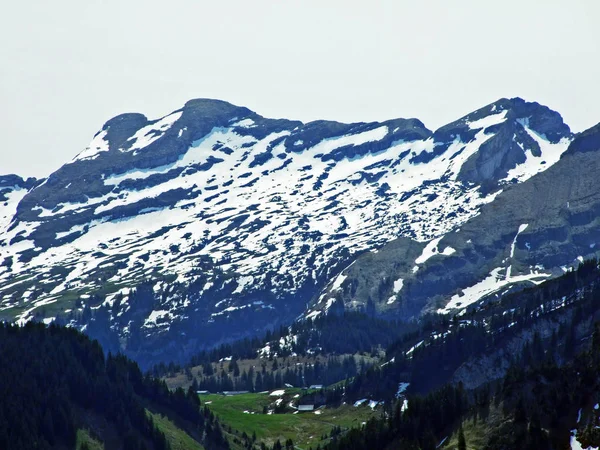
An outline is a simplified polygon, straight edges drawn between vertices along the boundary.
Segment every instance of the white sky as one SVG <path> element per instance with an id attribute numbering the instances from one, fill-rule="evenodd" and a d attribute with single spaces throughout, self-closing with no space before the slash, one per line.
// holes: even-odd
<path id="1" fill-rule="evenodd" d="M 417 116 L 432 130 L 498 98 L 518 96 L 545 104 L 560 112 L 574 131 L 580 131 L 600 121 L 600 0 L 447 1 L 263 0 L 162 0 L 26 0 L 4 4 L 0 21 L 0 173 L 17 173 L 23 176 L 46 176 L 86 147 L 93 135 L 108 119 L 122 112 L 141 112 L 154 119 L 182 106 L 188 99 L 201 97 L 218 98 L 252 109 L 263 116 L 307 121 L 322 118 L 343 121 L 368 121 Z"/>

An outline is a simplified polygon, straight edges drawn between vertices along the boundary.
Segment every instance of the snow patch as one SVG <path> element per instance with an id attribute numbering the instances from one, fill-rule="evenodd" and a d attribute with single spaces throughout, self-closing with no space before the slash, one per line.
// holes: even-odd
<path id="1" fill-rule="evenodd" d="M 406 382 L 400 382 L 398 386 L 398 389 L 396 394 L 396 398 L 400 398 L 408 388 L 410 385 L 410 383 Z"/>
<path id="2" fill-rule="evenodd" d="M 89 160 L 94 159 L 102 152 L 109 151 L 109 143 L 105 139 L 109 130 L 102 130 L 95 136 L 87 148 L 76 156 L 73 161 Z"/>
<path id="3" fill-rule="evenodd" d="M 449 256 L 455 253 L 456 251 L 455 249 L 449 246 L 445 247 L 441 253 L 437 247 L 444 236 L 441 236 L 432 240 L 426 245 L 421 254 L 415 261 L 416 266 L 413 267 L 412 272 L 415 273 L 419 270 L 419 266 L 423 264 L 432 257 L 436 255 L 440 255 Z"/>
<path id="4" fill-rule="evenodd" d="M 492 270 L 490 274 L 484 279 L 472 286 L 466 288 L 462 290 L 462 294 L 457 294 L 453 296 L 445 307 L 437 310 L 438 314 L 445 314 L 457 309 L 462 309 L 489 295 L 494 293 L 511 284 L 528 281 L 535 285 L 539 284 L 552 274 L 539 273 L 533 270 L 528 274 L 512 276 L 509 269 L 505 275 L 500 273 L 504 270 L 501 266 Z"/>
<path id="5" fill-rule="evenodd" d="M 467 122 L 468 127 L 472 130 L 480 129 L 484 129 L 504 122 L 506 119 L 507 110 L 503 110 L 503 111 L 497 114 L 493 114 L 485 117 L 481 119 L 470 122 Z"/>
<path id="6" fill-rule="evenodd" d="M 331 291 L 334 291 L 341 290 L 342 285 L 345 280 L 346 280 L 347 276 L 342 274 L 339 274 L 336 278 L 332 286 Z"/>
<path id="7" fill-rule="evenodd" d="M 415 345 L 410 348 L 406 353 L 407 356 L 412 354 L 414 350 L 421 346 L 424 342 L 424 340 L 422 340 Z"/>
<path id="8" fill-rule="evenodd" d="M 518 119 L 517 121 L 521 124 L 529 136 L 538 144 L 541 156 L 534 156 L 529 148 L 524 150 L 526 160 L 512 169 L 508 171 L 507 176 L 501 182 L 523 181 L 549 168 L 559 160 L 562 154 L 566 151 L 573 139 L 563 138 L 557 143 L 552 143 L 545 138 L 529 128 L 528 120 Z"/>
<path id="9" fill-rule="evenodd" d="M 249 128 L 255 125 L 255 121 L 249 118 L 246 118 L 232 124 L 232 128 L 233 127 Z"/>
<path id="10" fill-rule="evenodd" d="M 576 429 L 571 430 L 570 444 L 571 450 L 599 450 L 599 448 L 597 447 L 588 447 L 584 448 L 581 443 L 577 440 L 577 429 Z"/>
<path id="11" fill-rule="evenodd" d="M 449 246 L 448 246 L 440 253 L 445 256 L 449 256 L 455 253 L 456 251 L 455 249 Z"/>
<path id="12" fill-rule="evenodd" d="M 403 286 L 403 280 L 404 279 L 400 278 L 394 281 L 393 289 L 393 292 L 396 294 L 401 291 L 401 290 Z"/>
<path id="13" fill-rule="evenodd" d="M 123 152 L 131 152 L 145 148 L 163 136 L 180 117 L 183 113 L 183 111 L 175 112 L 162 118 L 156 122 L 141 128 L 131 137 L 127 141 L 131 141 L 132 145 L 127 149 L 119 149 Z"/>
<path id="14" fill-rule="evenodd" d="M 420 265 L 424 263 L 434 255 L 438 254 L 438 250 L 437 248 L 439 243 L 443 237 L 443 236 L 437 238 L 432 240 L 426 245 L 421 254 L 415 261 L 416 265 Z M 414 267 L 413 270 L 414 273 Z"/>
<path id="15" fill-rule="evenodd" d="M 144 323 L 144 327 L 156 326 L 157 322 L 157 321 L 166 317 L 169 316 L 169 311 L 163 310 L 154 310 L 156 311 L 152 311 Z"/>
<path id="16" fill-rule="evenodd" d="M 238 294 L 243 292 L 246 288 L 252 284 L 254 280 L 254 276 L 241 276 L 236 280 L 238 284 L 236 288 L 233 292 L 233 294 Z"/>

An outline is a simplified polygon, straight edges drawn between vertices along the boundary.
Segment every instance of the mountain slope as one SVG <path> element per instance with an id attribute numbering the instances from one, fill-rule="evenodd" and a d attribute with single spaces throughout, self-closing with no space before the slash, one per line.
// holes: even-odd
<path id="1" fill-rule="evenodd" d="M 301 122 L 267 119 L 247 109 L 216 100 L 191 100 L 181 109 L 153 122 L 139 114 L 124 114 L 106 122 L 89 147 L 19 199 L 15 214 L 6 222 L 0 243 L 0 316 L 21 321 L 57 317 L 86 330 L 111 348 L 122 348 L 143 361 L 179 354 L 291 320 L 303 312 L 307 302 L 329 284 L 334 291 L 343 280 L 335 276 L 361 253 L 375 250 L 400 237 L 408 247 L 398 265 L 415 258 L 427 240 L 441 238 L 477 216 L 481 207 L 494 201 L 501 190 L 522 182 L 554 165 L 573 137 L 559 114 L 543 106 L 518 99 L 502 99 L 431 133 L 418 119 L 399 119 L 378 123 Z M 410 314 L 416 314 L 422 305 L 416 304 Z M 322 307 L 333 304 L 321 297 Z"/>
<path id="2" fill-rule="evenodd" d="M 553 166 L 526 182 L 508 187 L 490 204 L 482 207 L 480 214 L 453 231 L 416 249 L 413 242 L 399 241 L 385 245 L 375 254 L 369 254 L 359 257 L 355 264 L 340 274 L 344 282 L 325 291 L 314 308 L 319 311 L 330 298 L 340 299 L 349 308 L 367 308 L 370 299 L 377 312 L 405 317 L 415 316 L 424 309 L 441 312 L 455 312 L 486 297 L 500 295 L 515 287 L 530 286 L 562 273 L 587 258 L 597 257 L 600 246 L 600 187 L 597 174 L 600 169 L 600 126 L 596 126 L 576 137 L 562 157 Z"/>
<path id="3" fill-rule="evenodd" d="M 589 260 L 562 276 L 472 309 L 461 317 L 433 316 L 422 322 L 420 332 L 402 338 L 387 348 L 385 363 L 372 367 L 354 378 L 327 388 L 327 402 L 352 404 L 356 399 L 369 399 L 393 405 L 385 416 L 332 441 L 326 448 L 458 448 L 456 436 L 462 424 L 467 440 L 467 448 L 490 449 L 556 449 L 597 447 L 599 439 L 596 427 L 598 422 L 598 374 L 600 328 L 598 322 L 600 310 L 600 267 L 597 260 Z M 454 411 L 445 410 L 456 406 Z"/>

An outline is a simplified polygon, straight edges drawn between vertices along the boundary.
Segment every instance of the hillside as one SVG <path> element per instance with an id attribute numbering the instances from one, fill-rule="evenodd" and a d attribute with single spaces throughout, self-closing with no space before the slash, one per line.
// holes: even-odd
<path id="1" fill-rule="evenodd" d="M 334 403 L 342 401 L 349 403 L 358 397 L 385 401 L 391 417 L 371 420 L 363 427 L 334 438 L 325 448 L 334 449 L 404 448 L 432 449 L 436 448 L 461 449 L 459 434 L 465 435 L 466 448 L 479 450 L 597 448 L 600 443 L 598 428 L 600 321 L 600 267 L 597 260 L 592 260 L 558 278 L 475 308 L 450 320 L 424 324 L 421 332 L 401 339 L 388 348 L 385 363 L 373 367 L 346 383 L 343 389 L 332 387 L 328 396 Z"/>
<path id="2" fill-rule="evenodd" d="M 104 355 L 99 344 L 73 329 L 31 323 L 24 326 L 0 325 L 0 387 L 2 398 L 0 405 L 0 448 L 17 450 L 46 449 L 82 449 L 102 448 L 109 450 L 131 449 L 166 450 L 227 449 L 228 445 L 224 440 L 219 424 L 209 411 L 202 411 L 196 393 L 179 390 L 170 392 L 162 382 L 143 375 L 135 363 L 122 356 Z"/>
<path id="3" fill-rule="evenodd" d="M 486 385 L 479 389 L 467 391 L 460 384 L 456 387 L 446 386 L 423 397 L 412 397 L 397 403 L 389 418 L 372 419 L 364 426 L 332 439 L 324 448 L 329 449 L 390 449 L 400 448 L 430 450 L 437 448 L 453 450 L 469 449 L 486 450 L 515 449 L 526 450 L 599 448 L 600 436 L 597 431 L 600 418 L 598 414 L 599 362 L 598 350 L 600 331 L 597 327 L 590 345 L 569 362 L 562 365 L 557 365 L 548 349 L 547 360 L 529 363 L 523 368 L 514 367 L 499 383 Z"/>
<path id="4" fill-rule="evenodd" d="M 596 432 L 600 381 L 597 367 L 600 330 L 600 267 L 597 260 L 590 260 L 559 277 L 468 310 L 451 318 L 432 316 L 388 346 L 385 353 L 360 366 L 356 374 L 326 384 L 323 390 L 300 389 L 312 382 L 306 369 L 322 365 L 324 372 L 336 373 L 326 367 L 335 356 L 322 351 L 302 358 L 274 343 L 288 341 L 289 335 L 282 330 L 272 336 L 273 353 L 256 352 L 263 357 L 253 360 L 237 359 L 245 345 L 241 342 L 196 357 L 196 361 L 210 361 L 216 379 L 225 384 L 206 384 L 206 364 L 186 368 L 176 375 L 166 378 L 170 386 L 193 385 L 214 393 L 201 395 L 208 407 L 234 428 L 233 436 L 242 442 L 266 443 L 270 446 L 289 438 L 302 448 L 357 449 L 386 448 L 432 449 L 436 448 L 459 449 L 459 435 L 462 427 L 467 449 L 562 449 L 582 443 L 596 447 L 600 441 Z M 314 404 L 319 418 L 307 413 L 296 416 L 294 408 L 301 404 Z M 215 393 L 229 389 L 250 390 L 245 394 L 229 396 Z M 307 377 L 285 378 L 290 369 L 297 374 L 299 364 Z M 327 326 L 327 320 L 318 319 L 315 332 Z M 275 380 L 268 386 L 261 384 L 264 379 Z M 246 380 L 245 384 L 226 384 L 225 378 L 234 383 Z M 227 351 L 231 352 L 232 358 L 219 357 Z M 304 333 L 294 326 L 295 337 Z M 244 433 L 257 439 L 243 440 Z M 373 408 L 374 415 L 364 415 Z"/>

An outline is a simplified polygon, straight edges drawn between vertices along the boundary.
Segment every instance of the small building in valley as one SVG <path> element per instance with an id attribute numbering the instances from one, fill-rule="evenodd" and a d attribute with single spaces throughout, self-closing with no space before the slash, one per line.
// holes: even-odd
<path id="1" fill-rule="evenodd" d="M 305 404 L 303 405 L 298 405 L 298 406 L 297 410 L 300 412 L 310 412 L 314 411 L 315 407 L 314 404 Z"/>
<path id="2" fill-rule="evenodd" d="M 250 392 L 248 391 L 223 391 L 222 394 L 226 396 L 233 396 L 237 395 L 246 394 Z"/>

